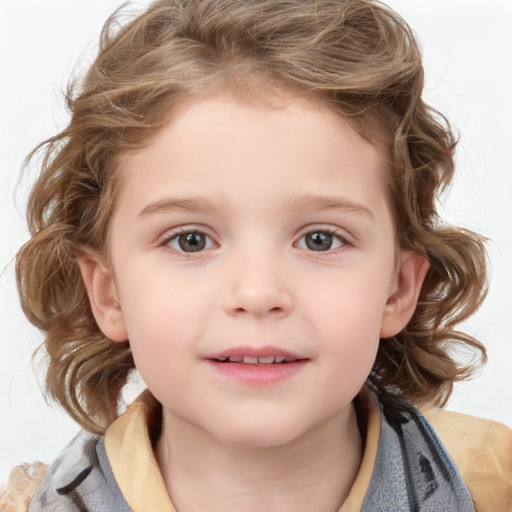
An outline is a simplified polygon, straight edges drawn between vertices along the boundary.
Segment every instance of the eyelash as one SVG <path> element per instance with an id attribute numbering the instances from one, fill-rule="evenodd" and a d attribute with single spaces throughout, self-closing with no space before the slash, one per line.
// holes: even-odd
<path id="1" fill-rule="evenodd" d="M 307 235 L 318 234 L 326 234 L 330 235 L 333 239 L 337 239 L 340 243 L 339 247 L 330 248 L 324 251 L 316 251 L 308 247 L 301 247 L 309 250 L 309 252 L 317 253 L 318 256 L 326 257 L 337 253 L 347 247 L 353 246 L 352 242 L 347 235 L 340 233 L 339 228 L 327 227 L 320 227 L 318 228 L 309 228 L 300 235 L 298 243 L 296 242 L 295 246 L 298 246 L 299 242 L 304 239 Z"/>
<path id="2" fill-rule="evenodd" d="M 352 242 L 345 234 L 341 234 L 339 228 L 325 227 L 313 229 L 309 228 L 307 231 L 303 231 L 294 246 L 308 250 L 308 252 L 316 253 L 320 256 L 328 256 L 336 253 L 348 246 L 353 246 Z M 158 246 L 165 248 L 182 257 L 188 257 L 196 252 L 202 252 L 213 247 L 207 247 L 201 248 L 196 251 L 186 251 L 171 247 L 170 244 L 173 240 L 179 241 L 179 237 L 185 235 L 201 235 L 207 238 L 206 245 L 217 245 L 210 236 L 200 229 L 180 227 L 166 234 L 164 238 L 158 243 Z M 329 234 L 333 239 L 337 239 L 341 245 L 337 247 L 316 251 L 307 246 L 307 242 L 303 242 L 307 247 L 299 247 L 299 243 L 308 235 L 317 234 Z"/>
<path id="3" fill-rule="evenodd" d="M 179 240 L 179 237 L 185 235 L 201 235 L 207 238 L 210 242 L 210 244 L 215 244 L 210 236 L 200 229 L 180 227 L 167 233 L 164 237 L 158 244 L 158 246 L 165 248 L 182 257 L 187 257 L 192 254 L 196 252 L 203 252 L 206 248 L 201 249 L 197 251 L 191 251 L 189 252 L 170 247 L 170 243 L 174 240 Z M 208 249 L 212 247 L 207 247 Z"/>

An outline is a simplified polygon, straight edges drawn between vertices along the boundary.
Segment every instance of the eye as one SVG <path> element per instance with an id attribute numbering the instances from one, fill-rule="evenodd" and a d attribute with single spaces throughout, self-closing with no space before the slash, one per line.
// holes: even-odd
<path id="1" fill-rule="evenodd" d="M 163 244 L 179 252 L 191 253 L 200 251 L 214 247 L 214 243 L 210 237 L 203 233 L 198 231 L 189 231 L 187 232 L 182 232 L 178 234 L 171 235 Z"/>
<path id="2" fill-rule="evenodd" d="M 328 230 L 317 230 L 307 233 L 301 237 L 297 245 L 300 248 L 308 249 L 314 251 L 327 251 L 341 247 L 347 244 L 346 240 L 342 237 Z"/>

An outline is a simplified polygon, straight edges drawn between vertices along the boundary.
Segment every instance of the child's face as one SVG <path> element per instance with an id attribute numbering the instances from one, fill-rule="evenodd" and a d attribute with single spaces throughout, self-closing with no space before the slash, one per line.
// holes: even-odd
<path id="1" fill-rule="evenodd" d="M 289 100 L 283 108 L 270 108 L 261 103 L 238 100 L 228 94 L 220 93 L 181 103 L 150 145 L 123 160 L 119 195 L 111 226 L 111 273 L 97 277 L 99 293 L 112 294 L 96 315 L 104 333 L 116 340 L 129 338 L 138 371 L 162 405 L 167 416 L 198 428 L 224 442 L 242 445 L 269 446 L 291 441 L 316 428 L 348 415 L 351 402 L 366 380 L 376 356 L 380 336 L 394 334 L 397 325 L 395 296 L 399 287 L 393 223 L 385 189 L 383 152 L 362 138 L 345 119 L 307 100 Z M 246 355 L 246 363 L 224 361 L 231 356 L 236 360 Z M 273 357 L 280 361 L 285 355 L 291 362 L 269 363 Z M 258 365 L 252 363 L 257 356 L 264 358 Z"/>

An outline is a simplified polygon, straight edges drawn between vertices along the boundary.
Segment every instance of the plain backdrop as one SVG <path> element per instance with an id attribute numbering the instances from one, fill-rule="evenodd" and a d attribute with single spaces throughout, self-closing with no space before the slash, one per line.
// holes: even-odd
<path id="1" fill-rule="evenodd" d="M 485 371 L 472 381 L 457 386 L 448 408 L 498 420 L 512 426 L 512 346 L 510 328 L 512 313 L 512 102 L 510 96 L 512 83 L 512 0 L 389 0 L 388 4 L 405 17 L 415 30 L 422 44 L 427 78 L 425 94 L 428 101 L 448 116 L 460 133 L 455 184 L 445 197 L 444 214 L 451 222 L 482 233 L 490 238 L 489 250 L 492 263 L 491 287 L 486 304 L 464 327 L 487 345 L 490 359 Z M 47 405 L 41 395 L 39 370 L 31 363 L 31 355 L 42 339 L 22 314 L 15 289 L 13 257 L 27 235 L 23 216 L 29 180 L 20 180 L 20 168 L 24 157 L 36 144 L 65 126 L 66 115 L 61 94 L 78 58 L 91 59 L 102 23 L 121 2 L 117 0 L 0 0 L 0 231 L 0 316 L 0 483 L 6 481 L 11 466 L 24 461 L 52 461 L 78 428 L 58 407 Z"/>

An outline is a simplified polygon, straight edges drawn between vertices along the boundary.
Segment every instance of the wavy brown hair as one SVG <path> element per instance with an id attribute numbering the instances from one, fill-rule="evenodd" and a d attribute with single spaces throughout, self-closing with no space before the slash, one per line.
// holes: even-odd
<path id="1" fill-rule="evenodd" d="M 93 317 L 77 263 L 82 246 L 108 252 L 109 219 L 115 202 L 121 156 L 146 144 L 164 122 L 165 113 L 186 96 L 220 85 L 250 94 L 256 91 L 269 97 L 279 87 L 319 101 L 352 120 L 359 132 L 369 140 L 385 141 L 389 157 L 387 179 L 399 247 L 422 252 L 431 264 L 414 315 L 405 329 L 393 338 L 382 340 L 370 380 L 376 388 L 417 401 L 446 402 L 455 381 L 468 377 L 485 359 L 485 348 L 469 335 L 456 331 L 456 325 L 477 310 L 486 291 L 486 259 L 483 239 L 470 231 L 443 225 L 436 212 L 437 195 L 452 181 L 455 139 L 446 119 L 422 101 L 423 71 L 420 51 L 413 33 L 401 17 L 376 0 L 159 0 L 133 18 L 118 11 L 107 21 L 102 32 L 98 56 L 84 77 L 71 83 L 66 97 L 71 120 L 63 131 L 40 145 L 28 158 L 42 152 L 41 171 L 31 193 L 27 211 L 31 238 L 21 249 L 17 258 L 17 277 L 22 306 L 29 320 L 46 334 L 44 344 L 48 362 L 46 382 L 48 396 L 58 401 L 76 421 L 90 431 L 101 432 L 115 419 L 120 393 L 134 364 L 128 343 L 112 342 L 101 333 Z"/>

